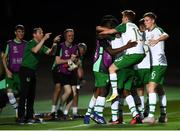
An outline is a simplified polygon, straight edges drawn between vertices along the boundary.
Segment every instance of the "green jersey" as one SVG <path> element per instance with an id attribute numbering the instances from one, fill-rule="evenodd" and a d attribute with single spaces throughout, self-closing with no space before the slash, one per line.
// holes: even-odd
<path id="1" fill-rule="evenodd" d="M 38 44 L 33 38 L 32 40 L 28 42 L 26 47 L 25 49 L 24 56 L 22 61 L 22 65 L 21 66 L 27 67 L 31 69 L 36 70 L 40 59 L 40 54 L 45 54 L 49 48 L 43 45 L 41 48 L 38 53 L 34 53 L 32 52 L 32 48 L 33 48 Z"/>

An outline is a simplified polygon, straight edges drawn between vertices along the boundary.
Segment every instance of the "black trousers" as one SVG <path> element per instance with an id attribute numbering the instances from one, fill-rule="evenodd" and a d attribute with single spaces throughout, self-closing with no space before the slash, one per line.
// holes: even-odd
<path id="1" fill-rule="evenodd" d="M 26 67 L 21 67 L 20 70 L 20 74 L 19 72 L 20 78 L 20 84 L 21 88 L 19 104 L 18 109 L 18 118 L 21 119 L 31 119 L 33 118 L 34 108 L 33 110 L 35 97 L 36 83 L 36 77 L 35 70 L 30 69 Z M 25 107 L 26 105 L 26 109 L 25 111 Z"/>

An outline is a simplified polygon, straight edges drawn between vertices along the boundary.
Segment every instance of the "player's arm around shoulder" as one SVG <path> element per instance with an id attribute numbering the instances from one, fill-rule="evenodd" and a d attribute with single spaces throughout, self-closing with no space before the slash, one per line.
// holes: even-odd
<path id="1" fill-rule="evenodd" d="M 156 34 L 159 36 L 155 39 L 150 39 L 149 42 L 150 46 L 154 46 L 160 42 L 162 41 L 166 41 L 169 37 L 169 35 L 160 28 L 158 28 L 160 27 L 156 28 Z"/>

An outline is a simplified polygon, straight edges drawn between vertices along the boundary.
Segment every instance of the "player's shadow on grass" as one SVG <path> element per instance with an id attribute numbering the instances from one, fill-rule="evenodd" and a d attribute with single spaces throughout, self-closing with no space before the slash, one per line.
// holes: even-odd
<path id="1" fill-rule="evenodd" d="M 3 122 L 5 123 L 0 123 L 0 126 L 4 126 L 11 125 L 19 125 L 17 123 L 13 122 Z"/>
<path id="2" fill-rule="evenodd" d="M 99 127 L 100 128 L 104 127 L 104 128 L 108 129 L 107 128 L 113 129 L 111 128 L 119 128 L 117 129 L 121 128 L 124 128 L 133 129 L 134 127 L 138 127 L 142 128 L 147 127 L 148 128 L 153 126 L 154 127 L 162 125 L 163 124 L 156 123 L 158 124 L 138 124 L 132 125 L 128 123 L 124 124 L 93 124 L 93 125 L 88 128 L 90 128 L 94 129 Z"/>

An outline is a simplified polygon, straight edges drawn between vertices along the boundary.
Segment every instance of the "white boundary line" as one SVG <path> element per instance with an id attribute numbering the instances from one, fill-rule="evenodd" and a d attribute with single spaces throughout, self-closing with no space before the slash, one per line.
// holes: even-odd
<path id="1" fill-rule="evenodd" d="M 72 128 L 85 127 L 86 127 L 94 125 L 98 125 L 95 123 L 92 124 L 82 124 L 68 127 L 63 127 L 48 129 L 51 130 L 67 130 L 65 129 L 72 130 L 70 129 L 76 130 Z M 168 116 L 178 113 L 180 113 L 180 111 L 178 112 L 174 112 L 168 113 Z M 132 113 L 123 113 L 123 115 L 129 115 Z"/>
<path id="2" fill-rule="evenodd" d="M 69 129 L 81 127 L 86 127 L 94 125 L 97 125 L 95 124 L 82 124 L 78 125 L 69 127 L 62 127 L 50 129 L 51 130 L 58 130 Z"/>

